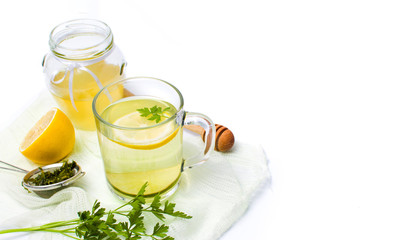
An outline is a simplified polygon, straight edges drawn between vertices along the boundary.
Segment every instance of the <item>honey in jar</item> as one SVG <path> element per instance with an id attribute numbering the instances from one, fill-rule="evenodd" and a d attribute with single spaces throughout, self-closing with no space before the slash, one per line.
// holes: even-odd
<path id="1" fill-rule="evenodd" d="M 104 23 L 98 20 L 86 19 L 79 19 L 63 23 L 55 27 L 51 32 L 49 41 L 50 51 L 45 57 L 43 61 L 44 72 L 48 88 L 62 111 L 69 117 L 76 129 L 94 131 L 95 125 L 92 109 L 92 100 L 99 90 L 108 84 L 123 78 L 126 65 L 126 62 L 119 48 L 115 45 L 111 29 Z"/>

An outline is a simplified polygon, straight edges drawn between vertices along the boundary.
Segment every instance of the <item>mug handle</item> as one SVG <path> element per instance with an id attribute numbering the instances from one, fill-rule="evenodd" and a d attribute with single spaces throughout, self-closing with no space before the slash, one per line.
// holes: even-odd
<path id="1" fill-rule="evenodd" d="M 182 125 L 197 125 L 203 128 L 205 131 L 202 137 L 204 141 L 204 146 L 203 150 L 196 155 L 185 160 L 183 171 L 194 166 L 204 163 L 208 159 L 210 154 L 213 150 L 215 145 L 215 135 L 216 133 L 215 126 L 211 119 L 205 115 L 200 113 L 190 112 L 185 112 L 185 117 Z"/>

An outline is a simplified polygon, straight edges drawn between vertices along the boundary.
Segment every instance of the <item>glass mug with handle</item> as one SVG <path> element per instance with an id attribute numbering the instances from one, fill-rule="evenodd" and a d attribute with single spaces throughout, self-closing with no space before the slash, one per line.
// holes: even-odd
<path id="1" fill-rule="evenodd" d="M 93 110 L 96 122 L 97 132 L 106 178 L 111 191 L 124 200 L 128 200 L 136 195 L 144 183 L 148 182 L 145 197 L 152 197 L 159 193 L 165 198 L 173 194 L 178 186 L 182 171 L 186 168 L 206 161 L 214 147 L 215 141 L 215 126 L 210 118 L 200 113 L 186 112 L 183 108 L 184 102 L 183 97 L 179 90 L 169 83 L 159 79 L 146 77 L 134 77 L 121 80 L 106 86 L 93 98 Z M 195 156 L 188 159 L 183 159 L 183 125 L 198 125 L 205 129 L 205 139 L 204 150 Z"/>

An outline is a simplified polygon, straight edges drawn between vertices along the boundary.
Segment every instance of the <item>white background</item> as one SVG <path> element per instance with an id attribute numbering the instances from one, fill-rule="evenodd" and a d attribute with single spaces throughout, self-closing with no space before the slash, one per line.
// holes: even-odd
<path id="1" fill-rule="evenodd" d="M 42 57 L 48 52 L 48 35 L 56 24 L 75 18 L 88 17 L 101 19 L 113 29 L 116 43 L 124 53 L 131 76 L 152 76 L 171 82 L 181 90 L 185 98 L 185 109 L 207 114 L 217 123 L 224 124 L 234 132 L 237 140 L 262 145 L 268 156 L 273 179 L 270 187 L 260 190 L 245 215 L 220 239 L 224 240 L 253 239 L 399 239 L 399 93 L 398 81 L 399 71 L 399 6 L 396 1 L 376 0 L 295 1 L 291 0 L 192 1 L 186 0 L 125 0 L 100 1 L 19 0 L 0 2 L 0 84 L 1 129 L 5 128 L 45 87 L 41 66 Z"/>

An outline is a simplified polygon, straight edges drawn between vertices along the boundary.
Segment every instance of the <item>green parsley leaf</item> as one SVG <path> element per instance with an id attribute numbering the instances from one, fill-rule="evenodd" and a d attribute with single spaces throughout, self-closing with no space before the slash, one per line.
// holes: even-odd
<path id="1" fill-rule="evenodd" d="M 146 205 L 144 196 L 145 190 L 148 185 L 147 183 L 142 186 L 139 192 L 132 200 L 113 210 L 107 211 L 100 206 L 100 202 L 96 200 L 93 205 L 91 211 L 86 211 L 78 212 L 78 218 L 73 220 L 61 221 L 45 224 L 40 226 L 16 229 L 12 229 L 0 230 L 0 234 L 4 234 L 14 232 L 21 232 L 40 231 L 58 233 L 70 238 L 75 239 L 102 240 L 100 239 L 115 240 L 126 239 L 135 240 L 142 239 L 147 236 L 153 240 L 174 240 L 174 238 L 168 235 L 169 227 L 165 224 L 156 223 L 151 233 L 148 233 L 144 220 L 143 212 L 147 212 L 151 213 L 162 221 L 166 218 L 165 215 L 184 218 L 191 218 L 191 216 L 181 212 L 174 210 L 176 204 L 167 202 L 162 206 L 159 195 L 155 196 L 151 205 Z M 127 221 L 118 222 L 115 216 L 126 217 Z"/>
<path id="2" fill-rule="evenodd" d="M 154 122 L 158 123 L 161 121 L 161 117 L 168 117 L 165 113 L 170 110 L 170 107 L 168 107 L 163 109 L 160 107 L 156 105 L 155 105 L 149 109 L 150 108 L 146 107 L 136 110 L 140 113 L 140 116 L 145 117 L 149 120 L 152 121 L 156 121 Z"/>
<path id="3" fill-rule="evenodd" d="M 160 237 L 162 237 L 162 238 L 167 236 L 167 234 L 166 234 L 168 231 L 169 227 L 164 224 L 160 225 L 158 222 L 154 227 L 152 235 Z"/>

